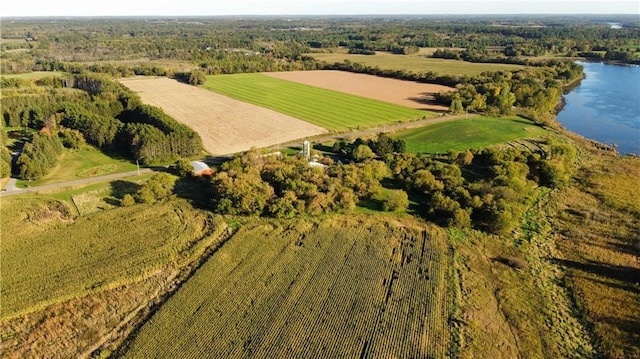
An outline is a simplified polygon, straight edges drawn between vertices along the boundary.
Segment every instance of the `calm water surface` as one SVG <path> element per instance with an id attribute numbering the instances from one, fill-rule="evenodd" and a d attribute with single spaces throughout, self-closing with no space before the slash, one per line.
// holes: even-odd
<path id="1" fill-rule="evenodd" d="M 565 96 L 567 103 L 563 110 L 558 114 L 557 119 L 565 128 L 581 135 L 609 145 L 615 144 L 620 154 L 636 153 L 640 155 L 640 66 L 624 66 L 599 63 L 592 63 L 578 62 L 584 69 L 586 77 L 581 84 Z"/>

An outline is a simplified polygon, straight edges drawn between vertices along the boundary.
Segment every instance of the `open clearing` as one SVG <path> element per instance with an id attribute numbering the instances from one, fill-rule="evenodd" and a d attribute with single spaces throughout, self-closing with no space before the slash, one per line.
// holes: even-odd
<path id="1" fill-rule="evenodd" d="M 377 66 L 382 69 L 411 71 L 417 73 L 433 72 L 439 75 L 458 76 L 475 76 L 487 71 L 496 71 L 507 70 L 511 71 L 525 68 L 526 66 L 510 64 L 474 63 L 457 60 L 434 58 L 426 57 L 423 55 L 396 55 L 383 52 L 379 52 L 374 55 L 365 55 L 341 53 L 313 53 L 307 55 L 328 63 L 343 62 L 347 59 L 353 63 L 360 63 L 366 66 L 376 67 Z"/>
<path id="2" fill-rule="evenodd" d="M 433 112 L 423 111 L 373 99 L 284 80 L 261 74 L 243 74 L 208 76 L 205 88 L 224 95 L 271 109 L 334 131 L 346 131 L 354 129 L 365 128 L 433 116 Z"/>
<path id="3" fill-rule="evenodd" d="M 167 358 L 182 357 L 215 358 L 444 358 L 449 351 L 450 340 L 447 274 L 451 267 L 443 232 L 421 226 L 409 227 L 379 219 L 361 221 L 355 218 L 335 217 L 321 223 L 302 220 L 283 222 L 256 221 L 246 225 L 211 257 L 160 309 L 141 329 L 124 354 L 124 358 Z"/>
<path id="4" fill-rule="evenodd" d="M 244 151 L 253 147 L 262 148 L 328 132 L 325 129 L 283 114 L 261 107 L 237 100 L 200 88 L 166 78 L 131 78 L 120 80 L 123 84 L 138 94 L 145 103 L 162 108 L 169 115 L 198 132 L 202 139 L 205 148 L 211 155 L 222 155 Z"/>
<path id="5" fill-rule="evenodd" d="M 485 116 L 438 123 L 395 133 L 393 137 L 405 140 L 407 145 L 407 151 L 414 153 L 444 153 L 451 149 L 459 151 L 478 148 L 523 138 L 535 138 L 547 135 L 547 131 L 528 120 L 517 117 L 495 118 Z"/>
<path id="6" fill-rule="evenodd" d="M 435 103 L 434 95 L 440 92 L 454 91 L 455 89 L 447 86 L 407 81 L 341 71 L 296 71 L 294 72 L 280 72 L 266 73 L 268 76 L 313 86 L 370 98 L 422 110 L 445 111 L 449 108 Z"/>
<path id="7" fill-rule="evenodd" d="M 41 179 L 33 181 L 19 180 L 17 184 L 19 188 L 33 187 L 43 185 L 99 176 L 136 170 L 136 164 L 115 155 L 109 155 L 91 146 L 87 146 L 82 150 L 64 150 L 63 154 L 58 157 L 59 164 Z"/>

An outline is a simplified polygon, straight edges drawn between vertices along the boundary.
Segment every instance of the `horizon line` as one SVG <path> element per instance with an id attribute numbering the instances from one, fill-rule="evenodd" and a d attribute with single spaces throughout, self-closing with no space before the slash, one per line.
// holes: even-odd
<path id="1" fill-rule="evenodd" d="M 422 14 L 400 13 L 365 13 L 343 14 L 339 13 L 335 14 L 319 14 L 301 13 L 299 14 L 220 14 L 198 15 L 140 14 L 114 15 L 0 15 L 0 19 L 13 18 L 138 18 L 142 17 L 159 18 L 200 18 L 223 17 L 288 17 L 292 16 L 317 17 L 347 17 L 370 16 L 399 16 L 410 17 L 433 16 L 598 16 L 602 17 L 613 16 L 637 16 L 640 22 L 640 15 L 636 13 L 608 13 L 604 14 L 600 13 L 446 13 L 432 14 L 426 13 Z"/>

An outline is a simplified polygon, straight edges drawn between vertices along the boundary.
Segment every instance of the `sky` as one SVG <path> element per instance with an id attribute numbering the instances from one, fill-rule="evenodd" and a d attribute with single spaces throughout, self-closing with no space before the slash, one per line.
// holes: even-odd
<path id="1" fill-rule="evenodd" d="M 232 15 L 349 15 L 390 14 L 547 14 L 636 14 L 640 16 L 640 0 L 614 0 L 606 1 L 572 0 L 539 1 L 531 0 L 337 0 L 193 0 L 111 0 L 107 1 L 51 0 L 32 0 L 24 3 L 17 1 L 5 1 L 0 7 L 0 17 L 29 16 L 205 16 Z"/>

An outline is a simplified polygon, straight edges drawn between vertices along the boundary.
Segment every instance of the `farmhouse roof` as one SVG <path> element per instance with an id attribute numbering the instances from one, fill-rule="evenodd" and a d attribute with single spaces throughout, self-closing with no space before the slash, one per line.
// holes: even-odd
<path id="1" fill-rule="evenodd" d="M 193 172 L 193 173 L 197 173 L 210 170 L 210 167 L 205 163 L 201 161 L 191 161 L 190 163 L 194 169 Z"/>

